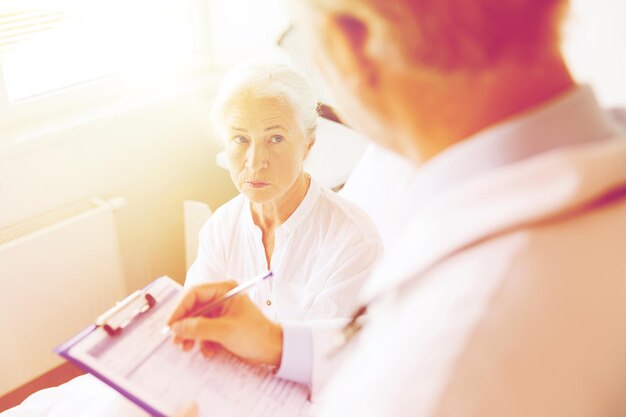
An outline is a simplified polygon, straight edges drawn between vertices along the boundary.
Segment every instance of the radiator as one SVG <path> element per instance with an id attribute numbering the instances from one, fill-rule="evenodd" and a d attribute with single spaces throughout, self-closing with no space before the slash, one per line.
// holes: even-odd
<path id="1" fill-rule="evenodd" d="M 86 326 L 116 301 L 122 299 L 126 291 L 114 218 L 114 210 L 126 203 L 120 197 L 109 200 L 97 199 L 81 202 L 7 228 L 0 230 L 0 395 L 11 390 L 60 364 L 62 360 L 52 353 L 52 349 Z"/>

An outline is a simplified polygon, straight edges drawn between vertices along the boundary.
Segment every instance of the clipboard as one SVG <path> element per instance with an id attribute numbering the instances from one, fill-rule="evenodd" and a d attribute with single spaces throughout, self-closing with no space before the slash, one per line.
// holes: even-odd
<path id="1" fill-rule="evenodd" d="M 200 417 L 218 415 L 222 417 L 255 415 L 260 416 L 304 416 L 309 408 L 308 389 L 296 383 L 275 378 L 269 369 L 243 363 L 226 352 L 222 352 L 210 359 L 205 359 L 197 349 L 191 352 L 184 352 L 173 344 L 170 334 L 163 334 L 162 330 L 168 317 L 180 300 L 183 290 L 182 286 L 170 278 L 163 275 L 143 289 L 133 293 L 97 318 L 94 323 L 63 344 L 54 349 L 56 353 L 102 381 L 152 415 L 162 417 L 174 415 L 191 401 L 196 401 L 199 407 Z"/>

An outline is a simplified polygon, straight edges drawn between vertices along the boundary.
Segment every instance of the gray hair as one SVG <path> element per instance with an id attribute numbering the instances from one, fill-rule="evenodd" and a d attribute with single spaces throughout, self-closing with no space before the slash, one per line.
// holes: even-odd
<path id="1" fill-rule="evenodd" d="M 211 117 L 213 124 L 219 131 L 223 126 L 223 121 L 228 105 L 238 97 L 244 94 L 251 94 L 256 97 L 263 98 L 279 98 L 289 105 L 298 119 L 307 137 L 313 138 L 317 129 L 318 107 L 315 91 L 307 78 L 290 65 L 273 61 L 250 61 L 236 67 L 226 75 L 221 84 L 211 109 Z"/>

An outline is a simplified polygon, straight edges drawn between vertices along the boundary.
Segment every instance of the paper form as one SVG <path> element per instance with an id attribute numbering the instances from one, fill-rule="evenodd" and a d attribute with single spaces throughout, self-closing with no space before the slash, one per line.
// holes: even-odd
<path id="1" fill-rule="evenodd" d="M 165 415 L 174 414 L 191 401 L 197 401 L 201 417 L 216 416 L 305 416 L 311 403 L 307 401 L 308 392 L 305 386 L 276 378 L 266 368 L 245 364 L 226 352 L 221 352 L 209 359 L 203 357 L 199 350 L 184 352 L 173 344 L 171 336 L 162 334 L 162 330 L 169 315 L 179 299 L 180 285 L 166 278 L 160 278 L 148 291 L 157 299 L 157 303 L 150 312 L 132 322 L 119 336 L 111 337 L 103 329 L 97 329 L 71 348 L 70 355 L 106 377 L 118 391 L 130 398 L 135 396 L 139 405 L 147 404 Z"/>

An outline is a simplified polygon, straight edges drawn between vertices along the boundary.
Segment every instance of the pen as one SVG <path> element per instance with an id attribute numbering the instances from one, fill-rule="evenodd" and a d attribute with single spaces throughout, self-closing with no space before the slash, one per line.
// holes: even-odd
<path id="1" fill-rule="evenodd" d="M 258 275 L 231 289 L 220 298 L 204 306 L 199 307 L 186 314 L 186 317 L 196 317 L 205 315 L 216 307 L 222 304 L 231 298 L 243 293 L 263 281 L 272 278 L 273 274 L 270 270 L 269 272 Z M 167 334 L 171 331 L 171 327 L 167 326 L 162 331 L 163 334 Z"/>

